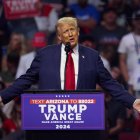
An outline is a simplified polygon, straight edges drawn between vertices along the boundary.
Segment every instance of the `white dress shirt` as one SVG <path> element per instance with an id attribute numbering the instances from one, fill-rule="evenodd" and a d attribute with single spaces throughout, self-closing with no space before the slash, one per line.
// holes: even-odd
<path id="1" fill-rule="evenodd" d="M 61 58 L 60 69 L 60 73 L 61 85 L 61 89 L 64 89 L 64 84 L 65 76 L 64 78 L 65 73 L 65 69 L 66 57 L 65 46 L 66 45 L 62 44 L 61 51 Z M 79 58 L 78 45 L 73 49 L 72 57 L 74 62 L 75 74 L 75 85 L 76 83 L 75 87 L 77 87 L 78 72 L 78 66 L 79 68 L 78 62 L 79 64 Z"/>

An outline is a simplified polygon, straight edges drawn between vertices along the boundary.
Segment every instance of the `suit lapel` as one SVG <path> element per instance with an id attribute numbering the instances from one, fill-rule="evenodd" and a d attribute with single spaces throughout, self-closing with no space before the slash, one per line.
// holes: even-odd
<path id="1" fill-rule="evenodd" d="M 85 64 L 86 60 L 86 57 L 82 46 L 79 45 L 79 63 L 78 74 L 77 85 L 77 89 L 80 89 L 81 78 L 84 72 L 84 68 L 86 63 Z M 55 64 L 54 64 L 56 67 L 56 84 L 58 85 L 59 89 L 61 89 L 61 85 L 60 74 L 60 70 L 61 56 L 61 44 L 57 46 L 55 56 L 54 55 L 56 62 L 55 60 Z"/>
<path id="2" fill-rule="evenodd" d="M 81 78 L 83 74 L 85 65 L 85 60 L 86 58 L 82 47 L 79 45 L 79 63 L 78 76 L 77 85 L 77 89 L 79 89 L 80 88 Z"/>

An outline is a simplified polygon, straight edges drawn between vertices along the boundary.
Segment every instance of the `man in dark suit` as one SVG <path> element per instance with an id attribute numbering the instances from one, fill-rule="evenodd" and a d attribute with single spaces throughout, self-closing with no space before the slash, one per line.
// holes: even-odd
<path id="1" fill-rule="evenodd" d="M 79 30 L 76 19 L 71 17 L 65 17 L 58 20 L 56 27 L 58 40 L 60 43 L 56 45 L 51 45 L 44 48 L 40 50 L 37 54 L 30 67 L 25 74 L 20 77 L 14 82 L 12 86 L 0 92 L 0 97 L 1 97 L 0 101 L 5 104 L 17 96 L 23 93 L 23 91 L 28 89 L 32 84 L 38 82 L 40 90 L 61 90 L 65 89 L 65 90 L 69 89 L 76 90 L 95 89 L 97 83 L 104 89 L 106 90 L 119 101 L 129 108 L 133 108 L 140 112 L 140 99 L 136 99 L 127 92 L 117 81 L 113 79 L 109 73 L 105 68 L 98 53 L 94 50 L 83 46 L 79 44 L 78 45 Z M 67 88 L 66 83 L 67 79 L 65 76 L 66 71 L 65 64 L 68 60 L 71 53 L 71 60 L 74 66 L 74 77 L 70 76 L 68 80 L 74 80 L 67 83 L 73 88 Z"/>

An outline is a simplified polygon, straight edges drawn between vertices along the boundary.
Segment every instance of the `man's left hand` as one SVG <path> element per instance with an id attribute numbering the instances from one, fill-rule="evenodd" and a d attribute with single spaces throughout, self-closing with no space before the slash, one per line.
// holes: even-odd
<path id="1" fill-rule="evenodd" d="M 140 99 L 136 99 L 134 103 L 133 104 L 133 108 L 136 110 L 140 113 Z"/>

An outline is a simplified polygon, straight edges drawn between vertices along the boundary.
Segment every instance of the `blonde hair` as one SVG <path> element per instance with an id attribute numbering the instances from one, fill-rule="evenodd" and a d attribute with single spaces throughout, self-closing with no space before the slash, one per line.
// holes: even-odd
<path id="1" fill-rule="evenodd" d="M 64 18 L 60 18 L 57 22 L 56 27 L 57 32 L 58 31 L 58 27 L 66 23 L 67 24 L 74 25 L 77 29 L 78 27 L 77 19 L 72 17 L 62 17 Z"/>

